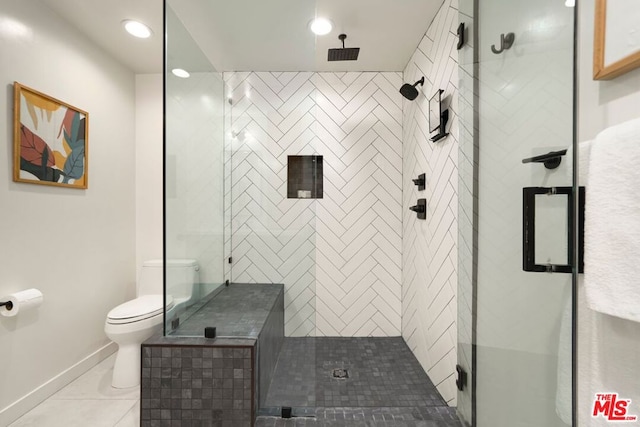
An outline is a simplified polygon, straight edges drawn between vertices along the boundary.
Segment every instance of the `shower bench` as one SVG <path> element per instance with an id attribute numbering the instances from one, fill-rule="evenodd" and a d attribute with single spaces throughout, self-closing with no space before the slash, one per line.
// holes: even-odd
<path id="1" fill-rule="evenodd" d="M 168 337 L 158 333 L 142 344 L 141 401 L 140 426 L 147 427 L 169 421 L 170 425 L 193 425 L 194 420 L 199 425 L 253 425 L 257 409 L 264 403 L 284 337 L 284 288 L 282 284 L 231 284 L 196 303 L 182 318 L 178 327 Z M 204 327 L 216 327 L 216 338 L 204 338 Z"/>

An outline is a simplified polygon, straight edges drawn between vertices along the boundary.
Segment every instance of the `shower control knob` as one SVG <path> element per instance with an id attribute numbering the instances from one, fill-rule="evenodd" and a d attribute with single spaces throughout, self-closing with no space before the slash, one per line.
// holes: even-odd
<path id="1" fill-rule="evenodd" d="M 410 210 L 416 212 L 418 220 L 419 219 L 426 219 L 426 199 L 418 199 L 416 205 L 409 207 Z"/>
<path id="2" fill-rule="evenodd" d="M 423 173 L 419 175 L 417 179 L 412 179 L 413 184 L 417 186 L 418 186 L 418 191 L 422 191 L 425 190 L 426 186 L 426 175 Z"/>

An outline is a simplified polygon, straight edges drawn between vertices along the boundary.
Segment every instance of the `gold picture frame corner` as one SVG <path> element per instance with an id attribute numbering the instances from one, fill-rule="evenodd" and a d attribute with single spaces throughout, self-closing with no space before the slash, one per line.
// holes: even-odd
<path id="1" fill-rule="evenodd" d="M 611 64 L 605 64 L 605 53 L 607 37 L 606 28 L 606 19 L 608 7 L 619 4 L 615 2 L 607 2 L 607 0 L 595 0 L 594 27 L 593 69 L 593 80 L 611 80 L 636 68 L 640 67 L 640 49 Z"/>

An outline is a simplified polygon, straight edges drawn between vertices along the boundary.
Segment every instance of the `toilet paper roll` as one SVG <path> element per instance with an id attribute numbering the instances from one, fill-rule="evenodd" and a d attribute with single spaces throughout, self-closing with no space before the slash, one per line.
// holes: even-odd
<path id="1" fill-rule="evenodd" d="M 11 317 L 15 316 L 20 312 L 40 306 L 43 301 L 43 293 L 37 289 L 33 288 L 11 294 L 7 296 L 0 298 L 0 302 L 12 302 L 12 308 L 8 310 L 7 305 L 0 307 L 0 315 L 7 317 Z"/>

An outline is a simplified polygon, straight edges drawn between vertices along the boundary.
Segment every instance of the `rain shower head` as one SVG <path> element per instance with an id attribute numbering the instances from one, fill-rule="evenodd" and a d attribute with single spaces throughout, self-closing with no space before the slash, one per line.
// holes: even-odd
<path id="1" fill-rule="evenodd" d="M 403 84 L 403 86 L 399 90 L 402 95 L 409 100 L 412 101 L 417 97 L 419 93 L 415 86 L 419 85 L 417 84 L 424 85 L 425 78 L 423 76 L 422 78 L 412 85 L 407 83 Z"/>
<path id="2" fill-rule="evenodd" d="M 347 34 L 341 34 L 337 37 L 342 41 L 343 47 L 341 48 L 332 48 L 328 50 L 328 61 L 346 61 L 357 60 L 358 58 L 360 48 L 344 48 L 345 43 L 344 42 L 347 37 Z"/>

